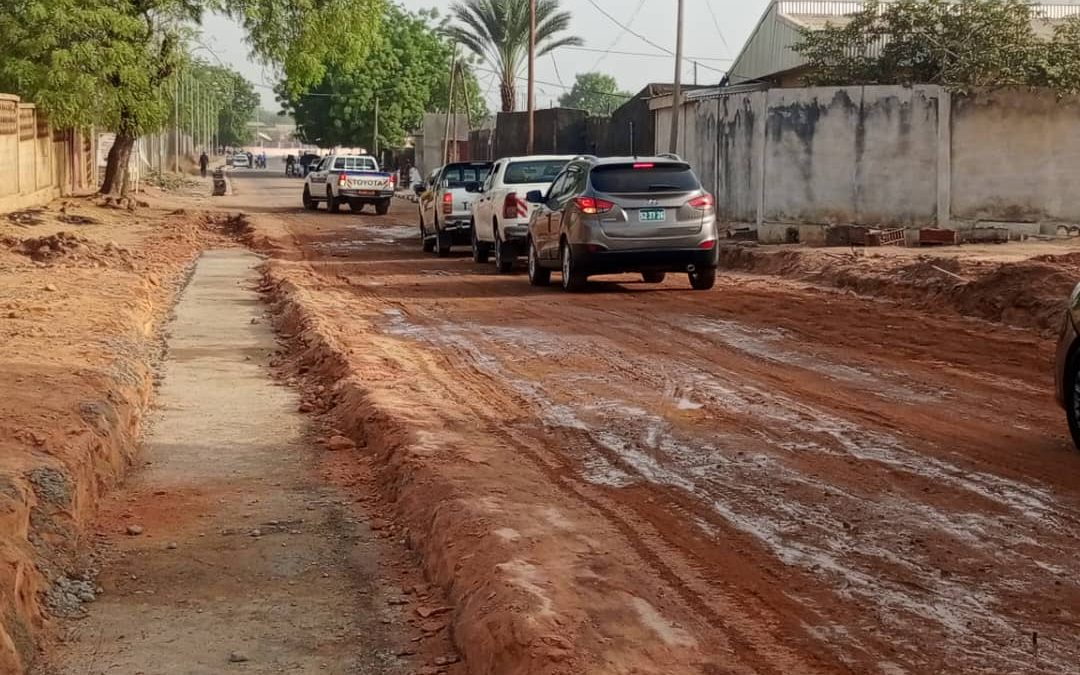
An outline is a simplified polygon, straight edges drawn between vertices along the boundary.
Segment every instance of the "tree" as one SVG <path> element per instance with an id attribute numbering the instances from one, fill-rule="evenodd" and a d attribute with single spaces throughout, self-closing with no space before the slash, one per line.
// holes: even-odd
<path id="1" fill-rule="evenodd" d="M 398 146 L 407 134 L 417 127 L 426 111 L 446 105 L 451 53 L 451 47 L 431 22 L 431 13 L 410 13 L 395 5 L 389 4 L 384 7 L 378 30 L 369 47 L 361 67 L 347 68 L 332 63 L 318 84 L 296 94 L 287 80 L 279 89 L 279 97 L 286 111 L 294 115 L 301 141 L 324 146 L 370 146 L 374 139 L 376 101 L 379 109 L 379 143 L 381 147 Z M 476 78 L 467 77 L 468 89 L 476 95 L 472 105 L 483 107 Z"/>
<path id="2" fill-rule="evenodd" d="M 496 72 L 499 78 L 502 112 L 514 112 L 516 101 L 516 82 L 527 62 L 530 26 L 529 0 L 464 0 L 451 5 L 451 13 L 458 23 L 448 26 L 446 30 L 449 36 L 485 60 Z M 536 36 L 537 56 L 543 56 L 560 47 L 583 45 L 582 39 L 572 36 L 559 36 L 569 28 L 571 17 L 569 12 L 561 11 L 559 0 L 536 0 L 537 31 Z"/>
<path id="3" fill-rule="evenodd" d="M 168 119 L 171 110 L 170 83 L 183 59 L 182 39 L 185 26 L 200 19 L 200 6 L 196 0 L 12 0 L 14 5 L 0 14 L 0 44 L 4 44 L 4 58 L 0 60 L 0 87 L 36 102 L 57 127 L 99 126 L 114 132 L 117 137 L 108 156 L 102 193 L 125 193 L 127 188 L 127 168 L 134 142 L 140 135 L 160 129 Z"/>
<path id="4" fill-rule="evenodd" d="M 256 119 L 260 98 L 252 83 L 237 72 L 224 67 L 199 64 L 201 72 L 197 77 L 208 85 L 215 96 L 217 112 L 218 144 L 226 146 L 240 146 L 250 143 L 254 135 L 248 124 Z"/>
<path id="5" fill-rule="evenodd" d="M 595 72 L 579 73 L 571 90 L 559 98 L 560 106 L 585 110 L 594 115 L 608 115 L 632 96 L 628 93 L 619 90 L 616 79 L 609 75 Z"/>
<path id="6" fill-rule="evenodd" d="M 794 49 L 806 59 L 808 67 L 807 83 L 812 85 L 909 84 L 939 84 L 960 92 L 980 87 L 1013 86 L 1050 86 L 1067 93 L 1080 91 L 1080 19 L 1074 17 L 1058 24 L 1049 40 L 1041 37 L 1036 30 L 1034 8 L 1023 0 L 900 0 L 888 3 L 871 2 L 839 24 L 831 24 L 819 31 L 805 30 Z"/>
<path id="7" fill-rule="evenodd" d="M 375 39 L 386 4 L 385 0 L 217 0 L 233 17 L 238 18 L 247 30 L 248 41 L 256 55 L 279 70 L 283 76 L 282 95 L 290 99 L 298 96 L 308 88 L 319 84 L 333 68 L 341 72 L 361 67 Z"/>

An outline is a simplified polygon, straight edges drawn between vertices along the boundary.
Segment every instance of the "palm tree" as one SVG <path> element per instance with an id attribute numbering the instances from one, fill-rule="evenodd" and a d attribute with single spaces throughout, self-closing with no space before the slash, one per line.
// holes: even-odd
<path id="1" fill-rule="evenodd" d="M 446 27 L 447 35 L 486 60 L 498 72 L 503 113 L 515 111 L 516 80 L 527 60 L 530 22 L 529 0 L 464 0 L 451 5 L 451 14 L 459 23 Z M 543 56 L 560 47 L 583 45 L 582 39 L 572 36 L 558 36 L 568 29 L 571 19 L 570 12 L 560 11 L 559 0 L 536 0 L 537 26 L 537 56 Z"/>

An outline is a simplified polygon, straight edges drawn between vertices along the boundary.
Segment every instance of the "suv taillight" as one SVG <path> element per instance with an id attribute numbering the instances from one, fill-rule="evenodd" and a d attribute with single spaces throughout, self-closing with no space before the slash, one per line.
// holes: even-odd
<path id="1" fill-rule="evenodd" d="M 347 183 L 347 176 L 344 172 L 338 175 L 338 187 L 344 187 Z"/>
<path id="2" fill-rule="evenodd" d="M 614 203 L 601 199 L 590 197 L 578 197 L 573 200 L 581 212 L 588 215 L 593 215 L 610 212 L 614 207 Z"/>
<path id="3" fill-rule="evenodd" d="M 698 209 L 704 210 L 714 206 L 714 197 L 710 194 L 707 193 L 689 201 L 688 206 Z"/>
<path id="4" fill-rule="evenodd" d="M 517 197 L 516 193 L 510 193 L 504 198 L 503 211 L 503 219 L 510 220 L 523 216 L 520 208 L 521 204 Z"/>
<path id="5" fill-rule="evenodd" d="M 453 210 L 453 198 L 451 193 L 448 192 L 443 194 L 442 201 L 442 210 L 444 215 L 451 215 Z"/>

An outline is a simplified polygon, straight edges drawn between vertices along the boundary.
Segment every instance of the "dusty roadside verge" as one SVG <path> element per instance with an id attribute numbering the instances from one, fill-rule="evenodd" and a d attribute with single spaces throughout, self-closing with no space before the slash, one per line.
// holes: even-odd
<path id="1" fill-rule="evenodd" d="M 120 480 L 133 461 L 141 420 L 153 392 L 154 364 L 160 353 L 158 330 L 184 283 L 189 265 L 207 244 L 228 239 L 215 219 L 160 207 L 145 207 L 132 211 L 104 208 L 89 199 L 69 199 L 45 208 L 0 217 L 0 373 L 0 515 L 0 672 L 19 673 L 31 664 L 48 615 L 77 617 L 96 594 L 92 570 L 74 568 L 74 553 L 80 548 L 83 528 L 102 495 Z"/>
<path id="2" fill-rule="evenodd" d="M 978 247 L 964 246 L 941 249 L 899 250 L 874 249 L 858 250 L 787 247 L 727 246 L 721 250 L 721 268 L 754 274 L 777 276 L 850 291 L 860 295 L 883 298 L 935 313 L 960 314 L 1047 334 L 1060 328 L 1062 313 L 1072 289 L 1080 279 L 1080 254 L 1074 241 L 1056 245 L 1032 245 L 1008 244 Z"/>

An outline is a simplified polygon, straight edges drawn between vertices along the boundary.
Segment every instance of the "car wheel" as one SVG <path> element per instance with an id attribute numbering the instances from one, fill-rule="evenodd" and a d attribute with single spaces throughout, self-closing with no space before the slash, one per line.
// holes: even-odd
<path id="1" fill-rule="evenodd" d="M 386 215 L 390 209 L 391 203 L 390 199 L 385 199 L 380 201 L 376 203 L 375 207 L 377 215 L 382 216 Z"/>
<path id="2" fill-rule="evenodd" d="M 656 284 L 662 283 L 666 277 L 666 273 L 662 272 L 646 272 L 641 275 L 645 283 Z"/>
<path id="3" fill-rule="evenodd" d="M 334 196 L 331 188 L 327 188 L 327 208 L 330 213 L 339 213 L 340 209 L 340 204 L 338 200 Z"/>
<path id="4" fill-rule="evenodd" d="M 489 245 L 485 242 L 479 241 L 475 224 L 472 230 L 472 250 L 473 260 L 475 263 L 482 264 L 487 263 L 490 255 Z"/>
<path id="5" fill-rule="evenodd" d="M 445 233 L 439 228 L 438 221 L 435 222 L 435 252 L 438 257 L 443 258 L 449 257 L 451 250 L 451 239 L 450 235 Z"/>
<path id="6" fill-rule="evenodd" d="M 551 270 L 541 266 L 537 250 L 530 239 L 528 245 L 528 273 L 530 285 L 540 287 L 547 286 L 550 284 Z"/>
<path id="7" fill-rule="evenodd" d="M 495 265 L 498 273 L 504 275 L 512 273 L 515 256 L 509 244 L 502 241 L 497 225 L 496 224 L 494 232 Z"/>
<path id="8" fill-rule="evenodd" d="M 716 279 L 716 268 L 708 268 L 688 273 L 689 278 L 692 288 L 695 290 L 703 291 L 713 289 Z"/>
<path id="9" fill-rule="evenodd" d="M 312 197 L 308 186 L 306 184 L 303 191 L 302 202 L 303 208 L 307 210 L 313 210 L 317 209 L 317 204 Z"/>
<path id="10" fill-rule="evenodd" d="M 1068 360 L 1064 375 L 1066 379 L 1065 396 L 1065 406 L 1067 420 L 1071 436 L 1076 447 L 1080 450 L 1080 356 L 1074 354 Z"/>
<path id="11" fill-rule="evenodd" d="M 571 247 L 568 243 L 564 242 L 561 249 L 562 265 L 562 286 L 565 291 L 570 292 L 579 292 L 584 289 L 587 282 L 587 275 L 582 272 L 574 260 Z"/>

